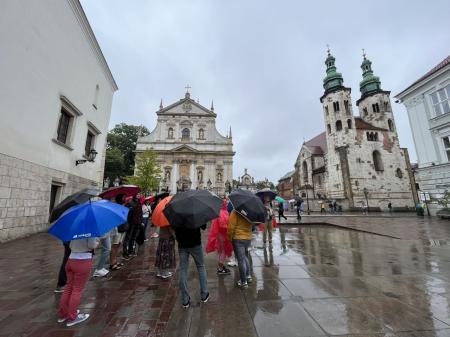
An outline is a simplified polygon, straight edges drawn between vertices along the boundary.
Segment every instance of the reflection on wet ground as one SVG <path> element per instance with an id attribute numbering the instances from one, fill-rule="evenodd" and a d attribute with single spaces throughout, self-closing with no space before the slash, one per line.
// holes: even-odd
<path id="1" fill-rule="evenodd" d="M 188 336 L 193 337 L 212 336 L 229 337 L 260 336 L 289 336 L 430 337 L 450 336 L 450 222 L 415 218 L 342 218 L 329 220 L 364 232 L 328 226 L 285 225 L 274 230 L 273 247 L 263 247 L 260 232 L 255 234 L 250 253 L 254 281 L 247 290 L 236 289 L 237 269 L 227 276 L 216 276 L 216 255 L 208 254 L 206 260 L 211 298 L 207 304 L 200 304 L 197 276 L 192 261 L 189 273 L 189 283 L 193 304 L 188 310 L 181 308 L 177 291 L 177 273 L 171 281 L 156 280 L 153 267 L 156 242 L 148 242 L 140 254 L 123 269 L 114 273 L 109 280 L 90 280 L 82 301 L 81 310 L 92 313 L 92 318 L 85 324 L 68 330 L 55 322 L 58 297 L 52 293 L 62 251 L 59 242 L 43 234 L 0 245 L 0 337 L 23 336 L 90 336 L 126 336 L 131 337 L 154 336 Z M 384 236 L 385 233 L 400 239 Z"/>
<path id="2" fill-rule="evenodd" d="M 208 305 L 198 304 L 188 310 L 175 306 L 166 330 L 167 336 L 335 336 L 387 336 L 394 337 L 419 336 L 423 337 L 440 336 L 450 336 L 450 267 L 449 222 L 435 221 L 429 222 L 412 218 L 410 232 L 405 233 L 406 239 L 396 239 L 379 235 L 383 227 L 392 223 L 393 228 L 388 228 L 387 232 L 401 234 L 402 220 L 384 220 L 376 227 L 378 235 L 326 226 L 282 226 L 275 231 L 273 247 L 263 247 L 260 234 L 255 235 L 251 252 L 254 282 L 247 290 L 238 290 L 234 285 L 238 273 L 219 278 L 215 274 L 215 256 L 211 255 L 207 257 L 208 271 L 212 297 Z M 351 229 L 360 225 L 364 231 L 371 231 L 370 226 L 352 224 Z M 190 281 L 193 292 L 198 290 L 196 279 Z"/>

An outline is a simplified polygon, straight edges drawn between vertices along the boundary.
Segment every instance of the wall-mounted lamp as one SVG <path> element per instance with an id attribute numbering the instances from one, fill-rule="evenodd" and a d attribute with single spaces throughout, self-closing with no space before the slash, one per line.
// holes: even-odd
<path id="1" fill-rule="evenodd" d="M 91 149 L 86 159 L 84 159 L 76 160 L 76 166 L 80 165 L 78 164 L 83 164 L 89 161 L 90 162 L 94 162 L 95 158 L 98 153 L 95 149 Z"/>

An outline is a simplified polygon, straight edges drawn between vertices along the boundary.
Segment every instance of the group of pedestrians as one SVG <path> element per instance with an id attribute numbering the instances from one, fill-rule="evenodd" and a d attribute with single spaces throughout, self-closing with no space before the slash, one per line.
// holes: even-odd
<path id="1" fill-rule="evenodd" d="M 112 271 L 122 268 L 124 262 L 137 255 L 139 241 L 145 241 L 145 231 L 151 221 L 158 199 L 153 205 L 141 204 L 139 196 L 134 196 L 131 200 L 127 200 L 124 195 L 120 195 L 115 198 L 115 202 L 129 208 L 127 222 L 119 226 L 101 238 L 88 238 L 64 243 L 64 257 L 59 276 L 56 292 L 63 292 L 60 302 L 58 323 L 66 322 L 69 327 L 82 322 L 89 318 L 89 314 L 79 312 L 78 308 L 83 290 L 90 276 L 93 265 L 94 250 L 99 248 L 99 257 L 94 270 L 93 277 L 104 277 Z M 189 308 L 191 304 L 191 299 L 188 288 L 188 276 L 189 260 L 192 256 L 197 269 L 200 287 L 200 299 L 202 303 L 206 303 L 210 296 L 208 288 L 201 232 L 208 228 L 206 223 L 195 229 L 180 227 L 173 228 L 169 225 L 160 229 L 155 262 L 156 278 L 167 279 L 173 276 L 173 271 L 176 266 L 175 243 L 178 242 L 179 268 L 179 287 L 181 303 L 184 308 Z M 227 275 L 232 272 L 226 267 L 226 261 L 231 259 L 233 252 L 237 261 L 239 276 L 237 287 L 244 289 L 252 282 L 250 261 L 248 257 L 252 238 L 252 223 L 245 217 L 233 209 L 230 202 L 224 197 L 219 217 L 211 222 L 207 245 L 205 249 L 207 253 L 217 252 L 217 275 Z M 274 215 L 270 199 L 266 198 L 264 202 L 265 219 L 263 235 L 263 242 L 272 245 L 272 223 Z M 122 245 L 123 259 L 119 262 L 117 257 Z M 108 257 L 110 265 L 106 268 Z"/>

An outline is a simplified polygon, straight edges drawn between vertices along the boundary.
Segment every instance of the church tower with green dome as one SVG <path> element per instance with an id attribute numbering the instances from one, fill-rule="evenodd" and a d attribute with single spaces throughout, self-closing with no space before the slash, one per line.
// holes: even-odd
<path id="1" fill-rule="evenodd" d="M 374 126 L 384 129 L 390 133 L 393 141 L 398 141 L 397 133 L 395 128 L 393 115 L 391 107 L 390 96 L 390 91 L 386 91 L 381 88 L 381 82 L 379 77 L 374 75 L 372 68 L 372 63 L 363 51 L 363 60 L 361 65 L 362 73 L 362 80 L 360 83 L 360 88 L 361 96 L 356 103 L 358 107 L 361 118 Z"/>
<path id="2" fill-rule="evenodd" d="M 349 146 L 355 142 L 355 122 L 352 110 L 351 89 L 344 86 L 344 80 L 342 74 L 338 72 L 335 63 L 336 60 L 328 48 L 326 62 L 326 75 L 323 81 L 324 94 L 320 99 L 323 106 L 328 151 L 327 156 L 327 181 L 330 185 L 326 187 L 330 194 L 326 196 L 332 199 L 347 199 L 353 208 L 353 199 L 349 174 L 349 167 L 347 155 Z"/>

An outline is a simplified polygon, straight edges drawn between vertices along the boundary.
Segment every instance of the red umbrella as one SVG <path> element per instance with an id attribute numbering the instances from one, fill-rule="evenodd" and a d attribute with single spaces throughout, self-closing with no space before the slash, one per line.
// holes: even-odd
<path id="1" fill-rule="evenodd" d="M 112 187 L 102 192 L 99 196 L 104 199 L 112 199 L 116 197 L 118 195 L 122 194 L 126 196 L 134 196 L 139 193 L 141 189 L 137 186 L 133 185 L 122 185 L 120 186 Z"/>
<path id="2" fill-rule="evenodd" d="M 148 196 L 150 197 L 146 197 L 145 200 L 146 201 L 150 202 L 150 203 L 154 202 L 155 198 L 155 196 Z"/>

